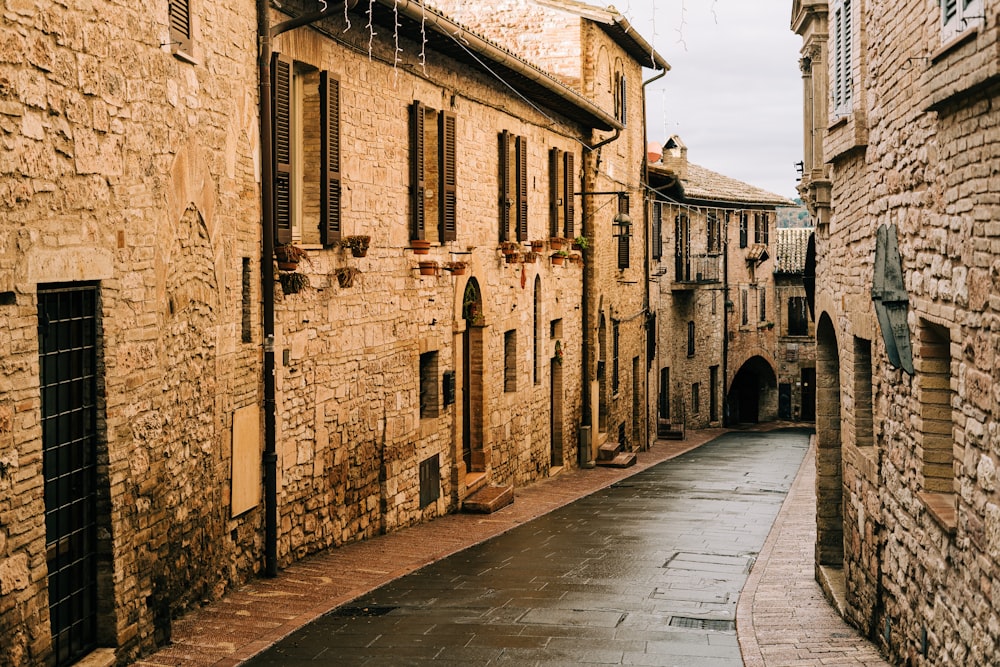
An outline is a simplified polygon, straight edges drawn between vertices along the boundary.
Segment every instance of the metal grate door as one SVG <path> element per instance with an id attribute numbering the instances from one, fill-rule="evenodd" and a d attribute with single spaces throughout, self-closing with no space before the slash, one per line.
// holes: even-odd
<path id="1" fill-rule="evenodd" d="M 49 606 L 53 651 L 58 665 L 71 664 L 96 646 L 97 589 L 96 584 L 96 389 L 96 288 L 92 286 L 76 286 L 40 290 L 38 296 L 40 374 Z"/>

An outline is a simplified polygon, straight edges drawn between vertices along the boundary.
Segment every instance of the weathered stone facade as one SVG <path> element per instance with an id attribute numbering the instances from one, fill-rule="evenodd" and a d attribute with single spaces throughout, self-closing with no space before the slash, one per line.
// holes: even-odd
<path id="1" fill-rule="evenodd" d="M 816 250 L 818 509 L 817 570 L 821 579 L 844 576 L 849 616 L 897 662 L 916 665 L 996 664 L 1000 659 L 1000 617 L 994 600 L 1000 576 L 997 521 L 1000 494 L 994 481 L 998 450 L 998 302 L 1000 239 L 998 199 L 998 113 L 997 8 L 987 3 L 858 2 L 793 2 L 792 28 L 804 37 L 803 70 L 806 89 L 807 136 L 822 135 L 807 145 L 808 164 L 801 188 L 817 219 Z M 901 270 L 900 297 L 894 295 L 894 268 Z"/>
<path id="2" fill-rule="evenodd" d="M 648 199 L 646 190 L 643 67 L 666 71 L 670 67 L 616 10 L 598 8 L 573 0 L 505 0 L 492 4 L 488 14 L 473 4 L 456 0 L 439 0 L 435 5 L 495 41 L 545 67 L 602 108 L 613 109 L 624 127 L 619 135 L 595 135 L 585 151 L 577 204 L 583 211 L 581 234 L 590 242 L 584 253 L 585 334 L 583 352 L 587 392 L 582 424 L 589 429 L 592 445 L 591 460 L 602 446 L 617 446 L 626 450 L 644 450 L 655 436 L 655 422 L 650 422 L 646 409 L 652 363 L 650 328 L 652 314 L 646 277 L 648 269 Z M 613 223 L 624 212 L 633 224 L 626 230 Z M 582 54 L 579 60 L 566 57 L 570 53 Z"/>
<path id="3" fill-rule="evenodd" d="M 108 648 L 121 664 L 168 640 L 172 617 L 260 571 L 265 538 L 260 466 L 264 424 L 261 283 L 275 294 L 277 563 L 453 511 L 478 488 L 526 484 L 579 460 L 579 428 L 596 409 L 598 312 L 621 323 L 622 393 L 601 386 L 609 423 L 640 433 L 644 388 L 635 367 L 644 364 L 643 224 L 635 224 L 627 269 L 618 269 L 605 197 L 596 206 L 576 192 L 606 188 L 639 193 L 643 144 L 641 67 L 617 39 L 576 16 L 580 43 L 570 44 L 582 84 L 575 92 L 533 66 L 466 32 L 474 56 L 453 47 L 456 24 L 425 7 L 398 14 L 390 1 L 375 3 L 370 28 L 363 8 L 335 16 L 275 37 L 273 49 L 291 62 L 293 170 L 308 167 L 291 188 L 292 238 L 308 255 L 294 274 L 261 265 L 261 155 L 255 6 L 181 2 L 190 13 L 190 40 L 176 40 L 166 2 L 154 12 L 105 7 L 6 9 L 0 35 L 0 128 L 5 144 L 0 177 L 0 529 L 0 666 L 72 660 L 74 639 L 54 638 L 48 610 L 58 557 L 71 540 L 45 512 L 58 476 L 88 473 L 86 550 L 94 569 L 66 576 L 93 584 L 96 632 L 81 645 Z M 316 232 L 318 181 L 311 170 L 326 150 L 315 123 L 328 72 L 339 81 L 339 222 L 341 235 L 370 235 L 368 255 L 358 258 Z M 424 126 L 428 210 L 453 209 L 454 230 L 428 224 L 429 254 L 415 255 L 413 162 L 415 101 L 427 119 L 454 119 L 453 136 L 432 121 Z M 590 236 L 583 258 L 558 266 L 550 236 Z M 91 460 L 70 464 L 49 453 L 51 440 L 71 442 L 93 445 Z M 59 421 L 62 385 L 82 388 L 68 392 L 83 425 Z M 452 138 L 454 201 L 437 193 Z M 519 94 L 477 63 L 480 59 L 523 83 Z M 505 218 L 504 180 L 511 175 L 518 208 Z M 65 291 L 78 309 L 61 320 L 55 306 Z M 627 104 L 616 95 L 615 74 L 627 76 Z M 47 363 L 62 334 L 76 342 Z M 512 263 L 499 250 L 504 239 L 519 245 Z M 592 153 L 584 150 L 627 127 L 617 140 Z M 420 258 L 439 263 L 431 276 L 417 271 Z M 503 137 L 512 139 L 507 157 L 497 159 Z M 641 221 L 641 197 L 634 196 L 632 216 Z"/>
<path id="4" fill-rule="evenodd" d="M 805 293 L 800 280 L 805 252 L 789 257 L 795 247 L 804 251 L 806 230 L 777 230 L 775 209 L 791 201 L 688 162 L 686 146 L 676 137 L 671 137 L 658 160 L 650 164 L 651 184 L 662 197 L 654 203 L 652 274 L 657 315 L 658 371 L 655 380 L 658 400 L 649 407 L 662 435 L 679 434 L 686 428 L 702 428 L 732 423 L 811 418 L 801 412 L 803 377 L 810 378 L 814 361 L 807 317 L 804 329 L 789 329 L 788 306 L 791 300 L 802 305 Z"/>

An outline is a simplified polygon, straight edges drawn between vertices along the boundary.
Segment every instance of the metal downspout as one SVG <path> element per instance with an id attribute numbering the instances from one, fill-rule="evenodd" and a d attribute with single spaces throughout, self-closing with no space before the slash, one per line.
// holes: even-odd
<path id="1" fill-rule="evenodd" d="M 664 68 L 660 73 L 650 78 L 642 84 L 643 96 L 642 129 L 644 139 L 642 165 L 640 179 L 643 200 L 644 242 L 644 272 L 643 309 L 646 314 L 646 322 L 644 328 L 647 338 L 645 348 L 647 352 L 651 349 L 648 337 L 653 335 L 657 356 L 659 351 L 658 331 L 650 331 L 650 307 L 651 241 L 649 237 L 650 225 L 649 199 L 646 195 L 645 186 L 649 184 L 648 161 L 646 148 L 648 123 L 646 109 L 646 87 L 666 75 L 668 69 Z M 650 392 L 649 369 L 653 359 L 647 359 L 644 371 L 644 385 L 645 407 L 643 414 L 644 450 L 648 450 L 650 436 L 649 419 Z M 654 320 L 659 327 L 659 317 Z"/>
<path id="2" fill-rule="evenodd" d="M 256 0 L 259 48 L 258 59 L 259 81 L 262 231 L 261 272 L 262 299 L 263 365 L 264 451 L 262 456 L 265 511 L 265 563 L 264 574 L 269 577 L 277 576 L 277 464 L 276 441 L 276 398 L 274 344 L 275 315 L 273 263 L 274 247 L 273 160 L 271 91 L 271 75 L 272 39 L 282 33 L 332 15 L 334 9 L 342 7 L 340 2 L 323 12 L 290 19 L 271 28 L 269 17 L 269 0 Z M 349 8 L 354 6 L 358 0 L 346 0 Z"/>

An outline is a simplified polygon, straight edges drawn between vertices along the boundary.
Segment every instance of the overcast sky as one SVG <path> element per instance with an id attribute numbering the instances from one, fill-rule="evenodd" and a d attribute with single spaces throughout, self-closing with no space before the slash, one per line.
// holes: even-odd
<path id="1" fill-rule="evenodd" d="M 687 146 L 689 161 L 788 198 L 797 197 L 795 163 L 802 159 L 802 83 L 798 64 L 801 38 L 789 29 L 792 0 L 614 0 L 614 5 L 672 66 L 666 76 L 647 87 L 647 122 L 650 139 L 663 143 L 671 134 L 678 134 Z M 645 79 L 654 73 L 645 71 Z"/>

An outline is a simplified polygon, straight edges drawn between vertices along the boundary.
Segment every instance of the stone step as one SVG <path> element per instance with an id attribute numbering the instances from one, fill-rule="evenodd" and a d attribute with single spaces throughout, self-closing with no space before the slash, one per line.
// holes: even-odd
<path id="1" fill-rule="evenodd" d="M 637 455 L 633 452 L 623 452 L 618 453 L 613 459 L 597 459 L 596 464 L 604 467 L 625 468 L 634 465 L 637 461 Z"/>
<path id="2" fill-rule="evenodd" d="M 597 457 L 598 461 L 609 461 L 615 458 L 618 454 L 622 452 L 622 445 L 616 441 L 608 441 L 601 445 L 598 449 Z"/>
<path id="3" fill-rule="evenodd" d="M 685 440 L 685 434 L 683 430 L 660 429 L 658 432 L 658 437 L 662 439 L 671 440 Z"/>
<path id="4" fill-rule="evenodd" d="M 487 514 L 492 513 L 514 502 L 514 491 L 512 486 L 486 486 L 465 498 L 462 504 L 462 510 L 466 512 Z"/>

